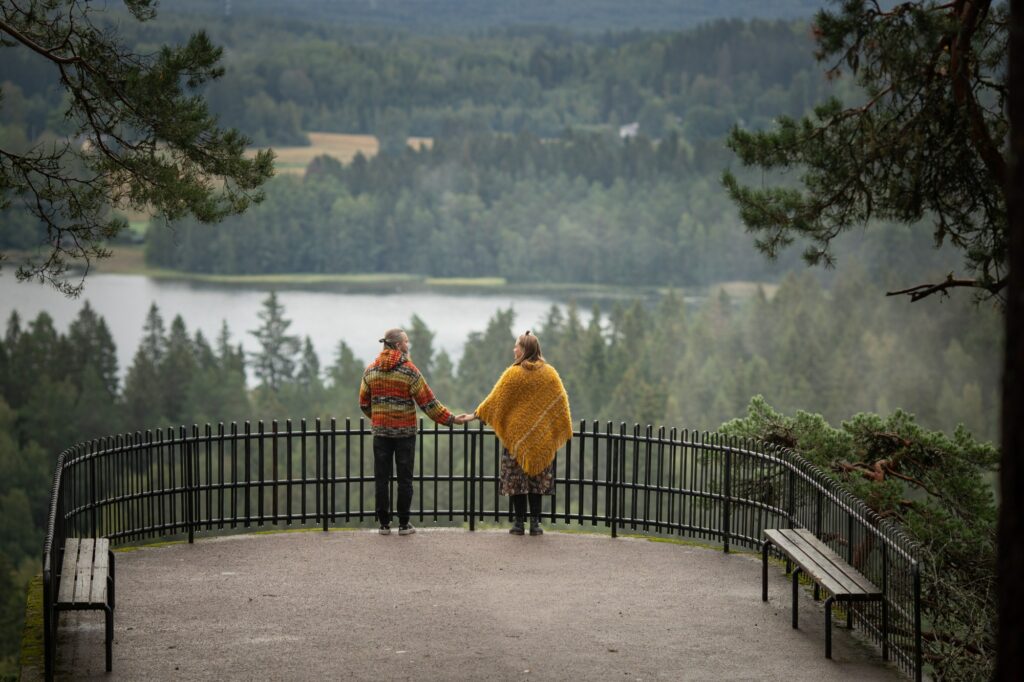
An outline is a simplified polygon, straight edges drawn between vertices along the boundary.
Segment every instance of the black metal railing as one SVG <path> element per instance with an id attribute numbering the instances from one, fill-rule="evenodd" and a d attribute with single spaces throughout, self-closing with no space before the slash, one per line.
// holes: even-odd
<path id="1" fill-rule="evenodd" d="M 580 422 L 574 436 L 557 455 L 555 493 L 545 499 L 544 517 L 552 523 L 607 527 L 613 537 L 622 532 L 676 536 L 719 543 L 727 553 L 732 548 L 759 549 L 765 527 L 803 527 L 812 531 L 883 590 L 884 601 L 850 605 L 854 619 L 901 669 L 919 680 L 922 673 L 920 571 L 915 545 L 899 528 L 879 516 L 798 455 L 778 447 L 706 433 L 683 430 Z M 364 421 L 317 421 L 251 423 L 147 431 L 98 439 L 72 447 L 58 457 L 43 555 L 46 674 L 52 673 L 55 626 L 52 611 L 66 537 L 108 537 L 117 545 L 177 535 L 192 541 L 195 535 L 263 527 L 311 526 L 326 529 L 335 524 L 369 523 L 374 517 L 371 433 Z M 499 522 L 510 517 L 509 500 L 498 495 L 501 446 L 492 431 L 483 429 L 426 427 L 420 422 L 412 515 L 422 523 L 475 525 L 484 521 Z M 888 608 L 888 634 L 883 636 L 882 609 Z"/>

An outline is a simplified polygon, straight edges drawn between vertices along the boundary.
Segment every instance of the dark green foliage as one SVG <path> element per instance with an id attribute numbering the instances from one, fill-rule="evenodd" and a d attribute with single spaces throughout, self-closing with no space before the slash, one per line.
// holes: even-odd
<path id="1" fill-rule="evenodd" d="M 897 521 L 923 549 L 922 598 L 925 622 L 926 663 L 933 667 L 937 679 L 991 679 L 994 656 L 996 603 L 995 598 L 995 530 L 996 508 L 992 485 L 999 454 L 993 446 L 978 443 L 961 426 L 951 436 L 922 429 L 911 415 L 898 410 L 886 418 L 875 414 L 859 414 L 835 429 L 819 415 L 800 411 L 788 418 L 773 410 L 760 395 L 749 403 L 748 417 L 727 422 L 720 431 L 730 435 L 761 440 L 795 450 L 845 486 L 883 516 Z"/>
<path id="2" fill-rule="evenodd" d="M 259 342 L 260 350 L 250 355 L 255 377 L 259 379 L 263 388 L 276 392 L 287 382 L 291 380 L 295 371 L 295 357 L 300 351 L 298 337 L 286 334 L 291 321 L 284 317 L 284 309 L 279 302 L 275 292 L 271 292 L 263 303 L 263 309 L 257 314 L 262 324 L 259 328 L 250 332 Z"/>
<path id="3" fill-rule="evenodd" d="M 1005 107 L 1006 87 L 1007 6 L 1001 2 L 944 3 L 928 0 L 900 3 L 890 11 L 880 11 L 875 2 L 847 0 L 834 10 L 819 13 L 816 20 L 817 58 L 828 63 L 832 75 L 849 72 L 863 91 L 861 103 L 849 107 L 835 97 L 816 107 L 813 114 L 799 119 L 783 115 L 773 130 L 749 132 L 736 127 L 728 142 L 745 166 L 800 172 L 799 185 L 747 186 L 729 172 L 723 180 L 747 227 L 757 234 L 757 247 L 773 257 L 795 240 L 808 243 L 803 257 L 810 263 L 834 264 L 833 242 L 840 233 L 876 218 L 911 224 L 926 219 L 933 219 L 935 243 L 949 243 L 961 252 L 969 280 L 950 275 L 943 281 L 906 290 L 915 299 L 956 287 L 972 287 L 997 295 L 1006 284 L 1006 166 L 1008 121 Z"/>
<path id="4" fill-rule="evenodd" d="M 365 366 L 362 361 L 356 358 L 352 349 L 342 340 L 338 345 L 335 361 L 327 370 L 328 383 L 325 401 L 325 413 L 332 415 L 356 417 L 362 416 L 358 411 L 358 396 L 359 386 Z"/>
<path id="5" fill-rule="evenodd" d="M 763 20 L 714 22 L 682 32 L 667 33 L 680 27 L 659 26 L 659 32 L 625 32 L 588 35 L 541 27 L 499 29 L 480 34 L 437 36 L 332 24 L 291 21 L 269 25 L 242 13 L 228 21 L 218 17 L 207 22 L 165 4 L 161 16 L 152 22 L 119 21 L 117 29 L 127 43 L 142 51 L 160 43 L 183 43 L 200 28 L 226 49 L 225 74 L 204 91 L 212 111 L 226 124 L 237 127 L 260 144 L 302 144 L 304 129 L 373 134 L 395 143 L 406 134 L 444 137 L 488 130 L 554 136 L 568 127 L 602 126 L 607 129 L 637 121 L 642 134 L 659 138 L 680 132 L 692 143 L 723 134 L 739 119 L 760 128 L 778 114 L 798 116 L 831 90 L 814 67 L 806 24 Z M 15 51 L 9 66 L 0 65 L 0 81 L 11 80 L 23 104 L 11 110 L 10 123 L 26 133 L 48 126 L 47 110 L 59 106 L 61 93 L 54 78 Z"/>
<path id="6" fill-rule="evenodd" d="M 465 410 L 470 412 L 486 397 L 501 374 L 514 361 L 513 348 L 517 337 L 523 331 L 514 331 L 515 311 L 511 308 L 505 310 L 500 310 L 490 319 L 485 332 L 471 332 L 465 343 L 462 357 L 458 367 L 457 396 L 439 396 L 452 410 L 456 399 L 467 406 Z"/>
<path id="7" fill-rule="evenodd" d="M 17 276 L 46 280 L 68 295 L 77 295 L 83 284 L 66 278 L 69 265 L 108 255 L 103 243 L 121 232 L 125 222 L 110 211 L 111 206 L 152 209 L 172 220 L 190 214 L 205 223 L 242 211 L 261 196 L 257 188 L 272 174 L 272 155 L 265 151 L 252 160 L 242 154 L 249 141 L 235 130 L 221 130 L 198 92 L 207 83 L 221 76 L 220 52 L 201 31 L 189 37 L 184 44 L 136 54 L 126 47 L 116 33 L 94 23 L 95 12 L 82 0 L 0 5 L 0 45 L 7 63 L 12 55 L 48 66 L 40 83 L 44 88 L 59 82 L 59 88 L 48 92 L 63 98 L 59 110 L 71 127 L 64 140 L 39 137 L 32 146 L 0 140 L 0 209 L 5 215 L 13 204 L 23 213 L 13 218 L 21 236 L 4 244 L 25 246 L 26 235 L 45 233 L 45 239 L 35 243 L 43 252 L 20 259 Z M 132 17 L 141 23 L 154 17 L 154 0 L 125 0 Z M 31 117 L 30 111 L 22 111 L 21 120 Z"/>
<path id="8" fill-rule="evenodd" d="M 172 424 L 181 424 L 186 422 L 192 408 L 187 402 L 187 389 L 198 370 L 196 354 L 196 349 L 191 340 L 182 317 L 178 314 L 172 322 L 167 339 L 166 350 L 157 367 L 158 382 L 164 399 L 162 403 L 162 415 Z"/>
<path id="9" fill-rule="evenodd" d="M 125 413 L 131 428 L 152 427 L 165 421 L 165 410 L 162 395 L 160 391 L 160 367 L 165 356 L 167 343 L 162 318 L 155 304 L 152 304 L 146 318 L 143 339 L 126 374 L 124 391 Z"/>
<path id="10" fill-rule="evenodd" d="M 667 140 L 657 144 L 643 138 L 625 142 L 604 135 L 570 132 L 558 140 L 542 141 L 528 133 L 513 137 L 482 135 L 436 141 L 433 148 L 396 157 L 379 156 L 300 179 L 292 176 L 278 178 L 267 185 L 267 200 L 241 218 L 227 219 L 215 233 L 191 221 L 177 225 L 175 232 L 153 228 L 147 240 L 147 261 L 154 265 L 195 272 L 217 273 L 322 272 L 401 272 L 437 276 L 502 276 L 512 281 L 573 282 L 691 286 L 732 279 L 769 280 L 799 261 L 793 253 L 769 264 L 752 248 L 724 192 L 690 169 L 683 152 L 666 153 Z M 941 251 L 926 259 L 914 255 L 929 247 L 927 228 L 881 227 L 845 240 L 847 248 L 882 280 L 895 268 L 920 274 L 940 272 L 953 261 Z"/>
<path id="11" fill-rule="evenodd" d="M 434 360 L 434 351 L 433 342 L 435 335 L 418 315 L 414 314 L 406 331 L 410 342 L 410 355 L 414 360 L 417 367 L 429 381 L 432 375 Z"/>

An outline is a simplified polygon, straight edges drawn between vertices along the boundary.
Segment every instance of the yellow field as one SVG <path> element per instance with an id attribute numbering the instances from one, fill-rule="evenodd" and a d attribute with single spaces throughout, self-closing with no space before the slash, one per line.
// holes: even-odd
<path id="1" fill-rule="evenodd" d="M 276 156 L 275 163 L 277 172 L 301 174 L 314 158 L 321 155 L 328 155 L 347 165 L 360 151 L 367 158 L 374 156 L 378 151 L 378 142 L 375 136 L 317 132 L 309 132 L 310 146 L 282 147 L 273 147 Z M 432 138 L 411 137 L 407 139 L 410 147 L 417 148 L 422 145 L 429 147 L 432 143 Z M 253 156 L 257 150 L 253 149 L 249 153 Z"/>

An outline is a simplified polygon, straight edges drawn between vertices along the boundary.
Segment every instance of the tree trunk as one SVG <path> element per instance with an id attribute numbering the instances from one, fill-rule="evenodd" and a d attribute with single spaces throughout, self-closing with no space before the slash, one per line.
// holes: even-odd
<path id="1" fill-rule="evenodd" d="M 1009 186 L 1008 190 L 1010 270 L 1006 315 L 1006 349 L 1002 407 L 1002 445 L 998 539 L 998 586 L 999 620 L 996 680 L 1018 680 L 1024 669 L 1024 582 L 1024 463 L 1024 451 L 1024 0 L 1011 0 L 1009 63 L 1009 112 L 1011 125 Z"/>

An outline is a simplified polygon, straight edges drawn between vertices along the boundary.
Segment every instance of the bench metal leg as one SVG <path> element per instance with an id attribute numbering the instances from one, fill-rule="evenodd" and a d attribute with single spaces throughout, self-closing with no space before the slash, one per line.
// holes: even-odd
<path id="1" fill-rule="evenodd" d="M 798 629 L 798 601 L 799 581 L 800 567 L 795 567 L 792 572 L 792 626 L 794 629 Z"/>
<path id="2" fill-rule="evenodd" d="M 826 627 L 825 648 L 825 654 L 826 658 L 831 659 L 832 655 L 832 605 L 835 598 L 830 596 L 825 602 L 825 623 Z"/>
<path id="3" fill-rule="evenodd" d="M 109 563 L 108 589 L 111 610 L 115 608 L 115 593 L 114 589 L 115 583 L 115 558 L 112 551 L 108 551 Z"/>
<path id="4" fill-rule="evenodd" d="M 46 636 L 44 644 L 44 671 L 45 679 L 49 682 L 54 679 L 56 660 L 56 653 L 57 645 L 56 641 L 59 612 L 55 609 L 51 609 L 50 612 L 49 622 L 46 626 Z"/>
<path id="5" fill-rule="evenodd" d="M 771 540 L 763 542 L 762 547 L 762 601 L 768 601 L 768 554 Z"/>
<path id="6" fill-rule="evenodd" d="M 821 596 L 820 595 L 820 587 L 816 582 L 813 587 L 813 597 L 814 601 L 820 601 Z"/>
<path id="7" fill-rule="evenodd" d="M 853 602 L 848 601 L 846 602 L 847 624 L 847 628 L 851 630 L 853 629 L 853 612 L 852 608 Z"/>
<path id="8" fill-rule="evenodd" d="M 110 606 L 104 608 L 106 625 L 105 630 L 105 654 L 106 672 L 112 672 L 112 645 L 114 632 L 113 621 L 113 610 Z"/>

